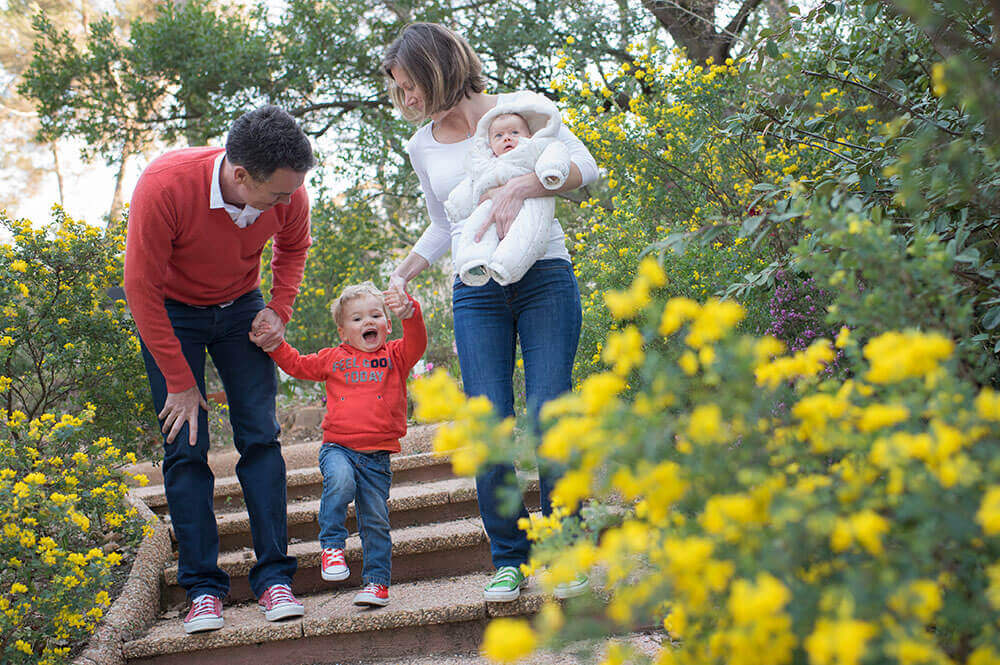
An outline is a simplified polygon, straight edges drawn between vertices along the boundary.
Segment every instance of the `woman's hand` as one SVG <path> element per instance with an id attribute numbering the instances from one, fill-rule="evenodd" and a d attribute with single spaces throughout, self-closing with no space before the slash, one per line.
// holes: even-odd
<path id="1" fill-rule="evenodd" d="M 406 297 L 406 288 L 408 280 L 401 276 L 395 273 L 392 273 L 389 278 L 389 282 L 387 292 L 393 292 L 405 299 Z"/>
<path id="2" fill-rule="evenodd" d="M 487 191 L 482 196 L 479 203 L 489 200 L 493 202 L 490 214 L 477 231 L 474 239 L 478 243 L 491 224 L 495 223 L 498 237 L 503 239 L 523 205 L 525 199 L 547 193 L 533 173 L 511 178 L 507 183 Z"/>

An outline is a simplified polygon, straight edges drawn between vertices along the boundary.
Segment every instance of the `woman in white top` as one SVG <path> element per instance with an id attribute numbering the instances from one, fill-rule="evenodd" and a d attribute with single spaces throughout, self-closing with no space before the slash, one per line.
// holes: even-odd
<path id="1" fill-rule="evenodd" d="M 536 428 L 541 405 L 572 388 L 571 377 L 582 321 L 579 291 L 560 223 L 554 222 L 545 253 L 519 281 L 502 287 L 492 280 L 481 286 L 467 286 L 456 278 L 453 291 L 454 329 L 465 394 L 488 396 L 501 418 L 514 415 L 513 376 L 517 340 L 521 341 L 529 415 Z M 442 204 L 466 174 L 463 166 L 479 120 L 491 109 L 514 94 L 486 94 L 481 62 L 466 40 L 439 24 L 415 23 L 407 26 L 386 51 L 382 66 L 393 103 L 410 122 L 423 123 L 406 146 L 425 197 L 431 223 L 390 277 L 390 288 L 404 292 L 409 281 L 456 244 L 462 233 L 461 223 L 450 224 Z M 529 542 L 516 523 L 528 515 L 522 503 L 515 515 L 499 510 L 504 487 L 517 487 L 512 465 L 498 465 L 477 477 L 477 495 L 483 521 L 489 537 L 496 574 L 483 591 L 487 601 L 515 601 L 525 581 L 519 566 L 528 560 Z M 477 241 L 492 223 L 502 239 L 526 199 L 552 195 L 533 173 L 513 178 L 483 196 L 493 202 L 491 213 L 477 233 Z M 555 193 L 569 191 L 596 180 L 598 173 L 595 160 L 582 142 L 563 125 L 556 137 L 570 149 L 570 175 Z M 545 515 L 551 512 L 549 496 L 559 471 L 540 459 L 541 505 Z M 565 597 L 583 592 L 588 584 L 583 578 L 555 590 L 557 595 Z"/>

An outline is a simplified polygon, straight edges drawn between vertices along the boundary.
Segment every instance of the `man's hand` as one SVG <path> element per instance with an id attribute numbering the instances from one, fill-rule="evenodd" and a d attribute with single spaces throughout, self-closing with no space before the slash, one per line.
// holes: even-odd
<path id="1" fill-rule="evenodd" d="M 257 345 L 266 352 L 274 351 L 284 340 L 285 324 L 273 310 L 265 307 L 256 316 L 252 324 L 249 336 L 251 341 Z"/>
<path id="2" fill-rule="evenodd" d="M 172 444 L 185 422 L 189 425 L 189 446 L 195 446 L 197 442 L 199 407 L 208 411 L 208 405 L 197 386 L 192 387 L 179 393 L 168 393 L 164 406 L 158 416 L 163 421 L 162 433 L 167 435 L 167 442 Z"/>
<path id="3" fill-rule="evenodd" d="M 413 304 L 405 294 L 400 295 L 398 291 L 391 289 L 383 293 L 385 304 L 400 320 L 405 320 L 411 318 L 414 312 L 414 308 Z"/>

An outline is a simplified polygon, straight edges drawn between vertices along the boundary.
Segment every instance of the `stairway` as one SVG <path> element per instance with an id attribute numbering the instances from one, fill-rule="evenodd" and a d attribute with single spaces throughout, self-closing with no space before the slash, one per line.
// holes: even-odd
<path id="1" fill-rule="evenodd" d="M 488 542 L 479 517 L 473 480 L 453 477 L 449 462 L 429 453 L 433 427 L 418 426 L 402 441 L 402 453 L 392 456 L 393 482 L 389 502 L 393 544 L 391 602 L 387 607 L 372 610 L 353 606 L 352 599 L 360 585 L 362 553 L 351 505 L 348 512 L 349 537 L 345 551 L 352 576 L 341 583 L 321 580 L 317 516 L 323 479 L 316 465 L 320 442 L 290 445 L 282 449 L 287 465 L 289 550 L 299 561 L 292 589 L 307 608 L 303 619 L 268 623 L 258 609 L 246 577 L 255 560 L 250 540 L 248 520 L 235 472 L 236 453 L 216 454 L 209 460 L 216 476 L 215 501 L 220 537 L 220 566 L 231 575 L 231 596 L 225 600 L 225 627 L 217 631 L 186 636 L 181 623 L 186 609 L 184 590 L 177 585 L 177 563 L 169 563 L 162 575 L 161 615 L 145 635 L 123 645 L 127 664 L 288 665 L 350 663 L 369 661 L 388 663 L 433 654 L 474 654 L 485 628 L 491 617 L 534 613 L 543 604 L 538 588 L 530 585 L 515 603 L 485 603 L 481 592 L 492 571 Z M 170 523 L 158 465 L 132 469 L 150 477 L 150 485 L 132 490 L 155 512 Z M 538 507 L 537 479 L 528 482 L 526 501 L 530 510 Z M 484 662 L 472 656 L 455 656 L 461 662 Z"/>

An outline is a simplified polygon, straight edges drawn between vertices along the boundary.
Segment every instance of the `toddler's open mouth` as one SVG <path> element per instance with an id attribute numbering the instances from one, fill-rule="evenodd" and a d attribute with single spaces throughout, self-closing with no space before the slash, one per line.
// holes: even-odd
<path id="1" fill-rule="evenodd" d="M 367 330 L 362 335 L 366 342 L 373 342 L 377 339 L 378 335 L 376 330 Z"/>

